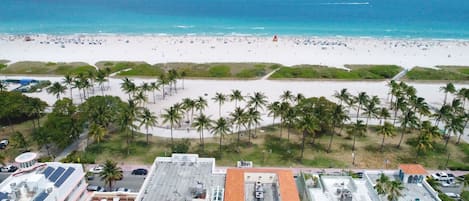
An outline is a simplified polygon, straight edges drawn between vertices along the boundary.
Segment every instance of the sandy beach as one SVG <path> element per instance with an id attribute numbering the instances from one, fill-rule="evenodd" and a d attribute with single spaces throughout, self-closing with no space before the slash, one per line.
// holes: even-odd
<path id="1" fill-rule="evenodd" d="M 12 62 L 29 60 L 30 61 L 61 62 L 82 61 L 93 65 L 97 62 L 105 60 L 122 61 L 144 61 L 151 64 L 169 62 L 194 62 L 198 63 L 215 62 L 272 62 L 286 65 L 309 64 L 315 64 L 340 67 L 346 64 L 394 64 L 409 68 L 416 66 L 423 66 L 430 67 L 438 65 L 469 65 L 469 41 L 455 40 L 434 40 L 426 39 L 358 38 L 340 37 L 332 38 L 310 37 L 296 37 L 278 36 L 278 42 L 273 42 L 271 37 L 231 36 L 175 36 L 141 35 L 137 36 L 123 35 L 74 35 L 62 36 L 40 35 L 29 35 L 31 41 L 25 41 L 25 36 L 17 35 L 0 35 L 0 59 L 6 59 Z"/>

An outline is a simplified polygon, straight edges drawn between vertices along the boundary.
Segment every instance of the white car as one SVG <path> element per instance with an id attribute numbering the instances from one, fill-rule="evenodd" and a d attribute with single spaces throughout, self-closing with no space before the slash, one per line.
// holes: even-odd
<path id="1" fill-rule="evenodd" d="M 89 172 L 97 174 L 102 172 L 103 170 L 103 166 L 99 165 L 94 167 L 90 169 L 89 168 Z"/>
<path id="2" fill-rule="evenodd" d="M 450 178 L 446 173 L 442 172 L 437 172 L 439 173 L 435 173 L 431 175 L 433 179 L 435 179 L 437 181 L 446 181 L 450 180 Z"/>

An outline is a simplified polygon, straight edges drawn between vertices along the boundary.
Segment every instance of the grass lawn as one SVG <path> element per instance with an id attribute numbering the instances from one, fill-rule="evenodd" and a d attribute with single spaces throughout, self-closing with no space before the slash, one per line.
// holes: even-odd
<path id="1" fill-rule="evenodd" d="M 311 144 L 311 140 L 307 140 L 303 162 L 298 160 L 301 148 L 300 137 L 297 133 L 291 132 L 290 143 L 287 139 L 287 132 L 284 128 L 282 139 L 279 138 L 279 129 L 275 127 L 262 128 L 263 132 L 258 131 L 257 137 L 252 140 L 252 145 L 247 146 L 247 136 L 241 136 L 240 150 L 238 153 L 236 144 L 237 134 L 229 135 L 224 139 L 223 154 L 219 154 L 218 138 L 206 139 L 204 153 L 200 148 L 198 139 L 192 139 L 188 153 L 196 153 L 206 157 L 216 157 L 218 166 L 234 166 L 237 160 L 249 160 L 254 162 L 255 166 L 269 167 L 274 166 L 291 167 L 352 168 L 352 140 L 345 136 L 335 136 L 331 153 L 326 153 L 329 140 L 329 136 L 321 136 L 317 138 L 315 144 Z M 150 145 L 146 144 L 144 134 L 137 135 L 131 144 L 130 155 L 127 156 L 125 134 L 112 134 L 99 144 L 91 144 L 85 154 L 99 162 L 110 158 L 114 160 L 132 164 L 139 163 L 151 164 L 156 156 L 169 156 L 171 151 L 169 138 L 150 137 Z M 400 149 L 396 148 L 400 135 L 385 140 L 385 152 L 380 153 L 381 136 L 376 135 L 373 128 L 370 128 L 366 137 L 357 138 L 356 147 L 356 168 L 384 168 L 384 159 L 389 160 L 388 168 L 396 168 L 399 163 L 414 163 L 416 154 L 414 143 L 415 134 L 406 135 Z M 418 162 L 430 169 L 442 168 L 447 159 L 447 152 L 443 149 L 444 141 L 440 140 L 434 144 L 435 149 L 419 156 Z M 469 164 L 469 144 L 456 145 L 452 140 L 448 146 L 450 157 L 449 166 Z M 178 138 L 177 143 L 184 141 Z"/>
<path id="2" fill-rule="evenodd" d="M 432 69 L 433 68 L 416 67 L 414 68 L 406 74 L 403 78 L 403 79 L 408 80 L 423 80 L 421 81 L 429 80 L 456 81 L 468 81 L 469 79 L 469 67 L 459 66 L 437 66 L 441 69 L 440 70 Z"/>
<path id="3" fill-rule="evenodd" d="M 1 125 L 0 128 L 0 139 L 9 139 L 9 144 L 6 148 L 6 149 L 0 151 L 6 158 L 5 162 L 9 162 L 7 161 L 13 162 L 16 156 L 17 156 L 26 150 L 22 149 L 16 148 L 13 141 L 12 140 L 13 133 L 11 127 L 10 127 L 6 125 Z M 13 125 L 13 130 L 16 132 L 21 132 L 25 138 L 28 144 L 28 149 L 32 151 L 37 151 L 38 149 L 37 145 L 36 144 L 32 139 L 31 133 L 33 129 L 32 121 L 28 119 L 28 121 Z M 44 117 L 40 119 L 41 125 L 47 119 Z"/>
<path id="4" fill-rule="evenodd" d="M 110 68 L 111 72 L 116 72 L 121 71 L 117 76 L 158 76 L 163 72 L 171 69 L 175 69 L 180 73 L 185 72 L 187 78 L 214 78 L 229 79 L 238 78 L 245 79 L 261 77 L 270 72 L 278 66 L 277 64 L 261 63 L 207 63 L 203 64 L 191 63 L 160 63 L 152 65 L 142 62 L 122 62 L 102 61 L 95 64 L 101 69 Z"/>
<path id="5" fill-rule="evenodd" d="M 2 69 L 7 67 L 7 62 L 8 64 L 9 60 L 0 60 L 0 70 L 2 70 Z"/>
<path id="6" fill-rule="evenodd" d="M 389 79 L 399 73 L 402 69 L 401 67 L 393 65 L 346 65 L 346 67 L 351 70 L 349 71 L 342 69 L 324 66 L 314 65 L 296 65 L 298 66 L 287 67 L 283 67 L 272 75 L 270 78 L 273 79 L 293 79 L 297 78 L 302 79 L 328 79 L 351 80 L 376 80 Z"/>
<path id="7" fill-rule="evenodd" d="M 95 68 L 86 63 L 81 62 L 61 63 L 56 63 L 50 62 L 46 63 L 44 62 L 26 61 L 21 62 L 17 62 L 9 65 L 5 68 L 0 68 L 0 74 L 32 74 L 59 75 L 74 74 L 85 73 L 91 70 L 95 71 Z"/>

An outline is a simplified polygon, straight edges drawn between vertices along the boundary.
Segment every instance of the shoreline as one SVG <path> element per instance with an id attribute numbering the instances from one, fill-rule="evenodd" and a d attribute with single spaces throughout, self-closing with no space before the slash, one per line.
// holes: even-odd
<path id="1" fill-rule="evenodd" d="M 383 40 L 412 41 L 438 41 L 469 42 L 469 38 L 453 38 L 431 37 L 422 37 L 400 36 L 377 36 L 359 35 L 355 36 L 351 35 L 324 35 L 304 34 L 265 34 L 223 33 L 215 34 L 193 33 L 180 33 L 182 34 L 174 33 L 62 33 L 64 34 L 56 33 L 0 33 L 0 39 L 3 37 L 24 37 L 28 36 L 33 37 L 190 37 L 213 38 L 225 37 L 246 38 L 264 38 L 271 39 L 275 35 L 279 37 L 291 39 L 331 39 L 329 40 L 338 39 L 360 39 Z"/>

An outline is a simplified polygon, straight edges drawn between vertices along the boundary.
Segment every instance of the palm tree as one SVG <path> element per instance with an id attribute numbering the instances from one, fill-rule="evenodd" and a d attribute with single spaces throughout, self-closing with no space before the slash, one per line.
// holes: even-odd
<path id="1" fill-rule="evenodd" d="M 103 97 L 104 95 L 104 88 L 103 83 L 107 81 L 106 79 L 106 75 L 104 71 L 100 70 L 99 70 L 96 76 L 96 81 L 98 84 L 101 90 Z"/>
<path id="2" fill-rule="evenodd" d="M 386 121 L 385 121 L 383 125 L 378 127 L 378 134 L 382 135 L 383 136 L 381 146 L 381 152 L 385 151 L 384 150 L 384 146 L 385 138 L 388 137 L 394 137 L 395 135 L 395 130 L 394 126 L 390 123 Z"/>
<path id="3" fill-rule="evenodd" d="M 305 97 L 302 93 L 298 93 L 294 98 L 294 99 L 296 103 L 297 104 L 299 104 L 303 99 L 304 101 Z"/>
<path id="4" fill-rule="evenodd" d="M 257 110 L 253 107 L 252 107 L 248 109 L 245 115 L 248 126 L 248 141 L 250 145 L 251 143 L 251 126 L 254 125 L 254 136 L 256 136 L 257 124 L 259 123 L 260 119 L 260 114 L 258 110 Z"/>
<path id="5" fill-rule="evenodd" d="M 104 72 L 107 78 L 108 85 L 108 89 L 112 88 L 110 86 L 110 76 L 112 71 L 111 68 L 107 67 L 105 67 L 103 72 Z"/>
<path id="6" fill-rule="evenodd" d="M 350 118 L 342 105 L 337 105 L 334 110 L 332 117 L 334 127 L 340 127 L 339 135 L 341 132 L 345 121 L 349 120 Z M 330 139 L 327 151 L 327 153 L 330 153 L 331 148 L 334 135 L 335 135 L 335 132 L 331 132 L 330 135 Z"/>
<path id="7" fill-rule="evenodd" d="M 228 96 L 230 96 L 230 101 L 235 101 L 235 109 L 237 106 L 238 101 L 243 101 L 244 99 L 244 97 L 242 95 L 240 90 L 232 90 L 232 93 Z"/>
<path id="8" fill-rule="evenodd" d="M 358 103 L 357 109 L 357 113 L 356 118 L 358 120 L 360 112 L 360 110 L 362 107 L 362 106 L 367 104 L 369 98 L 367 94 L 365 93 L 367 92 L 360 92 L 356 98 L 355 97 L 355 102 Z"/>
<path id="9" fill-rule="evenodd" d="M 290 128 L 294 127 L 295 125 L 295 120 L 298 114 L 298 110 L 294 107 L 290 107 L 283 111 L 283 123 L 287 129 L 287 140 L 290 141 Z M 280 136 L 281 138 L 281 135 Z"/>
<path id="10" fill-rule="evenodd" d="M 70 91 L 70 98 L 73 102 L 73 96 L 72 92 L 74 80 L 73 76 L 70 75 L 72 74 L 67 74 L 64 76 L 63 83 L 67 85 L 67 86 Z"/>
<path id="11" fill-rule="evenodd" d="M 372 116 L 376 116 L 378 115 L 375 115 L 379 113 L 379 109 L 378 106 L 380 103 L 380 101 L 378 97 L 377 96 L 373 96 L 370 100 L 365 103 L 364 107 L 364 111 L 366 111 L 362 114 L 366 114 L 367 118 L 366 119 L 366 127 L 368 127 L 368 121 Z"/>
<path id="12" fill-rule="evenodd" d="M 91 124 L 88 132 L 88 136 L 91 137 L 99 144 L 101 140 L 103 140 L 104 137 L 106 133 L 106 129 L 100 125 L 94 123 L 92 124 Z"/>
<path id="13" fill-rule="evenodd" d="M 156 104 L 156 98 L 155 91 L 160 89 L 159 88 L 159 87 L 156 82 L 151 82 L 150 85 L 150 89 L 152 92 L 153 100 L 153 104 Z"/>
<path id="14" fill-rule="evenodd" d="M 390 108 L 392 108 L 394 95 L 396 94 L 399 89 L 399 84 L 394 81 L 396 80 L 391 80 L 387 85 L 390 89 L 388 93 L 388 97 L 387 100 L 389 100 L 389 95 L 391 95 L 390 104 Z"/>
<path id="15" fill-rule="evenodd" d="M 281 136 L 283 132 L 283 128 L 284 120 L 288 110 L 290 110 L 291 107 L 289 103 L 287 102 L 283 102 L 281 103 L 280 104 L 280 109 L 279 107 L 280 113 L 280 136 Z"/>
<path id="16" fill-rule="evenodd" d="M 439 129 L 435 126 L 434 126 L 428 121 L 423 121 L 422 124 L 419 135 L 417 139 L 417 143 L 416 145 L 417 149 L 416 154 L 416 162 L 420 153 L 433 148 L 433 140 L 434 138 L 438 138 L 440 137 L 439 133 Z"/>
<path id="17" fill-rule="evenodd" d="M 403 117 L 400 118 L 401 126 L 401 135 L 397 148 L 400 148 L 400 146 L 403 140 L 404 135 L 407 131 L 407 128 L 414 128 L 418 127 L 419 122 L 413 111 L 409 109 L 407 109 L 407 112 L 405 112 Z"/>
<path id="18" fill-rule="evenodd" d="M 186 71 L 183 70 L 180 74 L 180 76 L 182 80 L 182 89 L 184 89 L 184 79 L 187 75 Z"/>
<path id="19" fill-rule="evenodd" d="M 126 77 L 122 80 L 123 82 L 121 84 L 121 89 L 127 94 L 128 94 L 129 99 L 131 99 L 131 94 L 132 96 L 134 92 L 135 92 L 137 88 L 135 84 L 129 79 Z"/>
<path id="20" fill-rule="evenodd" d="M 147 96 L 147 92 L 151 91 L 152 89 L 150 84 L 146 82 L 145 82 L 141 84 L 139 88 L 140 88 L 140 90 L 145 94 L 143 95 Z"/>
<path id="21" fill-rule="evenodd" d="M 285 90 L 281 96 L 280 95 L 280 100 L 283 102 L 293 102 L 291 101 L 295 98 L 294 97 L 291 91 L 289 90 L 286 91 Z"/>
<path id="22" fill-rule="evenodd" d="M 381 107 L 383 108 L 380 108 L 377 114 L 379 119 L 380 119 L 379 125 L 381 125 L 384 120 L 385 122 L 387 118 L 390 118 L 390 114 L 388 109 L 385 107 Z"/>
<path id="23" fill-rule="evenodd" d="M 465 188 L 469 187 L 469 174 L 465 174 L 467 175 L 463 175 L 462 178 L 458 177 L 458 179 L 461 183 L 463 186 L 463 188 Z"/>
<path id="24" fill-rule="evenodd" d="M 445 94 L 443 105 L 445 105 L 447 100 L 447 97 L 448 93 L 455 93 L 456 91 L 456 89 L 454 85 L 452 84 L 454 83 L 449 82 L 451 83 L 447 83 L 446 86 L 441 87 L 440 90 L 441 92 L 442 90 Z"/>
<path id="25" fill-rule="evenodd" d="M 65 86 L 64 86 L 58 82 L 54 82 L 51 86 L 47 88 L 47 92 L 56 96 L 57 99 L 60 99 L 60 94 L 64 94 L 66 89 L 68 88 Z"/>
<path id="26" fill-rule="evenodd" d="M 164 109 L 164 113 L 160 116 L 163 118 L 163 123 L 165 124 L 169 122 L 171 131 L 171 144 L 172 148 L 174 147 L 173 138 L 173 131 L 174 125 L 177 125 L 182 118 L 182 117 L 178 110 L 173 107 L 168 108 L 170 109 Z"/>
<path id="27" fill-rule="evenodd" d="M 219 105 L 219 117 L 221 117 L 221 109 L 222 103 L 223 105 L 226 100 L 227 100 L 225 95 L 221 93 L 217 92 L 213 98 L 212 99 L 213 101 L 218 103 Z"/>
<path id="28" fill-rule="evenodd" d="M 162 92 L 163 95 L 162 96 L 164 101 L 166 95 L 165 90 L 165 85 L 169 84 L 169 80 L 166 75 L 167 74 L 161 73 L 157 81 L 159 87 L 160 86 L 161 86 Z"/>
<path id="29" fill-rule="evenodd" d="M 262 109 L 263 109 L 264 105 L 265 107 L 267 103 L 267 97 L 263 94 L 265 93 L 259 92 L 254 92 L 253 96 L 250 96 L 249 99 L 248 104 L 250 107 L 254 107 L 255 110 Z"/>
<path id="30" fill-rule="evenodd" d="M 438 128 L 441 120 L 449 119 L 452 114 L 452 110 L 451 106 L 447 105 L 443 105 L 439 110 L 437 110 L 433 116 L 436 117 L 435 120 L 435 124 Z"/>
<path id="31" fill-rule="evenodd" d="M 463 101 L 463 103 L 462 107 L 465 108 L 466 99 L 467 101 L 469 98 L 469 89 L 465 88 L 461 88 L 461 89 L 457 91 L 457 97 Z"/>
<path id="32" fill-rule="evenodd" d="M 157 116 L 148 109 L 146 108 L 144 108 L 142 113 L 140 116 L 140 123 L 139 127 L 142 127 L 144 124 L 146 131 L 146 139 L 148 145 L 149 143 L 149 131 L 148 133 L 149 127 L 153 127 L 156 126 L 157 122 Z"/>
<path id="33" fill-rule="evenodd" d="M 215 135 L 219 135 L 219 150 L 221 154 L 222 152 L 222 143 L 223 137 L 227 134 L 231 132 L 230 127 L 227 120 L 225 118 L 221 118 L 221 117 L 216 121 L 215 121 L 213 126 L 211 129 L 212 134 Z"/>
<path id="34" fill-rule="evenodd" d="M 393 109 L 394 109 L 394 118 L 393 123 L 394 127 L 397 119 L 398 119 L 397 114 L 399 110 L 403 111 L 407 109 L 406 108 L 408 104 L 406 101 L 404 97 L 397 96 L 397 101 L 396 99 L 395 105 Z"/>
<path id="35" fill-rule="evenodd" d="M 339 100 L 339 105 L 341 105 L 342 106 L 345 101 L 345 103 L 350 99 L 351 95 L 347 90 L 348 89 L 344 88 L 342 89 L 338 92 L 336 91 L 333 96 Z"/>
<path id="36" fill-rule="evenodd" d="M 200 115 L 204 109 L 208 106 L 207 100 L 206 100 L 201 96 L 199 96 L 195 101 L 195 107 L 197 111 L 198 111 Z"/>
<path id="37" fill-rule="evenodd" d="M 376 184 L 373 188 L 377 191 L 378 195 L 385 195 L 387 191 L 387 184 L 388 184 L 390 180 L 388 176 L 387 176 L 383 173 L 381 173 L 379 178 L 376 180 Z"/>
<path id="38" fill-rule="evenodd" d="M 202 149 L 203 152 L 204 150 L 204 132 L 203 134 L 204 129 L 208 129 L 212 127 L 212 120 L 210 120 L 210 118 L 202 113 L 200 113 L 195 119 L 193 125 L 193 126 L 197 128 L 197 130 L 200 134 L 200 141 Z"/>
<path id="39" fill-rule="evenodd" d="M 397 201 L 399 197 L 403 196 L 402 195 L 402 192 L 405 187 L 404 186 L 400 181 L 398 181 L 394 180 L 396 181 L 390 181 L 388 186 L 387 184 L 387 192 L 388 190 L 387 197 L 388 201 Z"/>
<path id="40" fill-rule="evenodd" d="M 176 69 L 170 69 L 168 72 L 168 77 L 170 81 L 170 93 L 172 88 L 171 85 L 172 83 L 174 86 L 175 93 L 177 93 L 177 78 L 180 76 Z"/>
<path id="41" fill-rule="evenodd" d="M 133 95 L 133 99 L 138 105 L 139 103 L 141 107 L 145 107 L 145 103 L 147 102 L 147 96 L 145 95 L 143 90 L 139 90 Z"/>
<path id="42" fill-rule="evenodd" d="M 236 107 L 234 111 L 231 113 L 230 114 L 233 124 L 236 124 L 237 126 L 237 132 L 238 134 L 237 139 L 237 143 L 239 147 L 240 137 L 240 128 L 244 121 L 245 114 L 244 110 L 239 107 Z"/>
<path id="43" fill-rule="evenodd" d="M 348 130 L 347 132 L 348 134 L 353 136 L 353 142 L 352 151 L 356 150 L 355 149 L 356 136 L 364 136 L 366 132 L 367 129 L 365 125 L 364 125 L 362 120 L 357 120 L 356 123 L 352 124 Z"/>
<path id="44" fill-rule="evenodd" d="M 466 128 L 469 121 L 469 112 L 465 112 L 459 117 L 465 122 L 463 127 L 462 130 L 462 131 L 459 136 L 456 144 L 460 144 L 460 141 L 465 129 Z"/>
<path id="45" fill-rule="evenodd" d="M 91 69 L 87 71 L 86 74 L 87 80 L 88 78 L 90 82 L 90 86 L 89 86 L 92 90 L 93 95 L 94 93 L 94 83 L 96 76 L 95 72 L 97 72 L 93 69 Z"/>
<path id="46" fill-rule="evenodd" d="M 281 111 L 280 110 L 280 102 L 278 101 L 274 101 L 276 102 L 273 102 L 267 106 L 268 111 L 269 111 L 268 115 L 273 117 L 273 120 L 272 125 L 276 124 L 275 123 L 275 120 L 278 115 L 279 115 Z"/>
<path id="47" fill-rule="evenodd" d="M 446 137 L 445 138 L 445 149 L 447 149 L 447 145 L 451 136 L 451 135 L 453 132 L 456 136 L 458 132 L 459 133 L 463 133 L 464 127 L 463 119 L 459 116 L 451 115 L 451 118 L 450 116 L 449 121 L 445 121 L 445 126 L 444 128 Z"/>
<path id="48" fill-rule="evenodd" d="M 6 91 L 7 89 L 8 83 L 3 81 L 0 81 L 0 92 Z"/>
<path id="49" fill-rule="evenodd" d="M 105 181 L 105 183 L 107 183 L 109 187 L 109 191 L 110 189 L 111 191 L 113 182 L 123 177 L 121 168 L 117 166 L 117 163 L 111 160 L 106 160 L 104 164 L 103 165 L 103 171 L 101 172 L 100 173 L 101 180 Z"/>
<path id="50" fill-rule="evenodd" d="M 301 131 L 302 133 L 302 146 L 301 151 L 300 160 L 302 160 L 304 155 L 304 152 L 306 137 L 309 134 L 315 135 L 314 134 L 318 127 L 317 126 L 317 121 L 315 117 L 312 114 L 308 113 L 303 113 L 297 118 L 296 123 L 297 129 Z"/>

